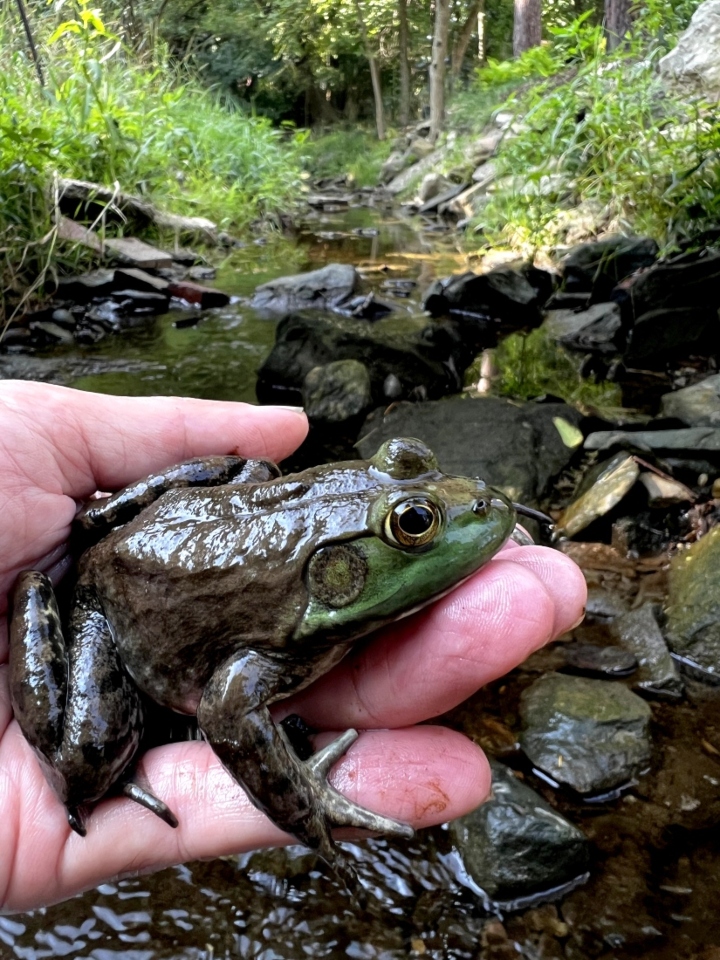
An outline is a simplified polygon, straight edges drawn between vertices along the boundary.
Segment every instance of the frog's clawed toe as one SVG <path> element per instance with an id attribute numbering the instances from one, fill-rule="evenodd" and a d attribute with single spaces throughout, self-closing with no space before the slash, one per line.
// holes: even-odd
<path id="1" fill-rule="evenodd" d="M 415 834 L 411 826 L 373 812 L 349 800 L 333 788 L 326 780 L 327 775 L 336 761 L 343 756 L 358 737 L 357 730 L 350 729 L 309 758 L 304 764 L 310 778 L 315 782 L 326 817 L 333 826 L 359 828 L 388 836 L 409 839 Z"/>
<path id="2" fill-rule="evenodd" d="M 134 782 L 129 781 L 123 785 L 122 791 L 125 796 L 148 809 L 170 826 L 175 829 L 178 825 L 178 819 L 171 809 L 163 802 Z"/>

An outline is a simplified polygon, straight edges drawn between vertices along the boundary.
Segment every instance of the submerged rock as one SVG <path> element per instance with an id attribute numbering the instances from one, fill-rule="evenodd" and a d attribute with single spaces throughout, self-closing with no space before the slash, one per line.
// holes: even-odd
<path id="1" fill-rule="evenodd" d="M 694 385 L 664 395 L 661 399 L 661 415 L 665 417 L 671 417 L 679 419 L 689 426 L 720 426 L 720 374 L 716 374 Z"/>
<path id="2" fill-rule="evenodd" d="M 303 403 L 307 416 L 311 419 L 332 423 L 341 422 L 358 415 L 369 407 L 372 401 L 371 381 L 367 366 L 356 360 L 349 359 L 336 361 L 311 369 L 305 377 L 302 389 Z"/>
<path id="3" fill-rule="evenodd" d="M 612 633 L 623 648 L 638 658 L 639 670 L 633 680 L 633 686 L 637 689 L 655 695 L 675 698 L 681 695 L 683 686 L 656 618 L 653 603 L 645 603 L 640 608 L 627 612 L 615 620 L 611 626 Z"/>
<path id="4" fill-rule="evenodd" d="M 595 466 L 587 475 L 577 498 L 565 508 L 557 521 L 556 530 L 558 535 L 572 537 L 614 508 L 632 488 L 640 475 L 640 468 L 631 455 L 624 453 L 619 453 L 609 459 Z"/>
<path id="5" fill-rule="evenodd" d="M 586 872 L 589 864 L 589 842 L 580 830 L 561 816 L 533 790 L 519 781 L 508 768 L 491 760 L 493 797 L 471 813 L 451 823 L 450 834 L 467 873 L 492 900 L 501 902 L 515 900 L 567 884 Z"/>
<path id="6" fill-rule="evenodd" d="M 387 414 L 376 410 L 364 424 L 357 446 L 362 456 L 370 456 L 384 440 L 397 436 L 415 436 L 427 443 L 436 454 L 444 470 L 460 475 L 479 477 L 502 490 L 513 499 L 536 502 L 548 487 L 549 483 L 570 461 L 573 451 L 564 444 L 554 421 L 558 416 L 576 427 L 582 416 L 564 403 L 518 405 L 508 400 L 488 397 L 479 399 L 455 398 L 437 402 L 418 404 L 401 403 L 394 406 Z"/>
<path id="7" fill-rule="evenodd" d="M 670 567 L 668 598 L 666 606 L 666 636 L 671 650 L 684 659 L 697 676 L 714 684 L 720 684 L 720 526 L 716 526 L 690 548 L 674 557 Z"/>
<path id="8" fill-rule="evenodd" d="M 551 673 L 539 679 L 522 693 L 520 711 L 524 726 L 520 741 L 523 749 L 532 762 L 556 781 L 568 785 L 584 795 L 620 787 L 642 772 L 650 760 L 651 747 L 649 735 L 650 709 L 647 703 L 618 682 L 590 679 Z"/>
<path id="9" fill-rule="evenodd" d="M 359 275 L 352 265 L 334 263 L 317 270 L 301 274 L 281 277 L 270 281 L 257 287 L 250 303 L 255 309 L 273 314 L 281 314 L 308 308 L 327 309 L 339 305 L 354 293 L 359 283 Z"/>

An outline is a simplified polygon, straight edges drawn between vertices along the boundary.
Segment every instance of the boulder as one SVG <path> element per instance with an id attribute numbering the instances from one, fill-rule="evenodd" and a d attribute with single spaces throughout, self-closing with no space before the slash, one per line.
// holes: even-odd
<path id="1" fill-rule="evenodd" d="M 690 352 L 715 351 L 720 340 L 720 320 L 717 306 L 694 306 L 677 308 L 665 308 L 649 311 L 638 317 L 628 335 L 627 345 L 623 353 L 623 359 L 626 365 L 632 367 L 653 366 L 668 360 L 677 359 Z M 720 287 L 717 301 L 720 306 Z"/>
<path id="2" fill-rule="evenodd" d="M 559 342 L 565 347 L 574 351 L 596 353 L 603 355 L 612 355 L 618 353 L 623 340 L 622 323 L 620 311 L 617 305 L 613 303 L 600 303 L 583 312 L 585 316 L 582 325 L 558 338 Z"/>
<path id="3" fill-rule="evenodd" d="M 303 406 L 308 417 L 312 420 L 334 423 L 342 422 L 358 415 L 370 407 L 372 400 L 371 380 L 367 367 L 357 360 L 348 359 L 335 361 L 325 365 L 315 367 L 309 371 L 303 382 L 302 388 Z"/>
<path id="4" fill-rule="evenodd" d="M 587 435 L 584 444 L 585 450 L 608 450 L 618 446 L 660 453 L 687 453 L 720 454 L 720 427 L 696 427 L 684 429 L 623 431 L 600 431 Z"/>
<path id="5" fill-rule="evenodd" d="M 340 304 L 354 293 L 359 283 L 359 275 L 352 265 L 333 263 L 320 269 L 297 275 L 284 276 L 270 281 L 257 287 L 250 305 L 262 313 L 277 315 L 308 308 L 325 309 L 334 307 Z"/>
<path id="6" fill-rule="evenodd" d="M 582 418 L 577 411 L 563 403 L 528 403 L 520 405 L 504 399 L 485 397 L 476 399 L 458 398 L 420 404 L 398 403 L 389 412 L 375 411 L 364 424 L 357 445 L 362 457 L 371 456 L 384 440 L 397 436 L 414 436 L 424 441 L 436 454 L 443 469 L 454 474 L 479 477 L 503 491 L 514 500 L 537 502 L 548 488 L 550 482 L 570 461 L 573 451 L 565 446 L 553 421 L 558 416 L 577 426 Z"/>
<path id="7" fill-rule="evenodd" d="M 395 150 L 391 153 L 382 165 L 379 177 L 380 183 L 385 184 L 390 182 L 408 166 L 411 161 L 404 151 Z"/>
<path id="8" fill-rule="evenodd" d="M 492 797 L 474 811 L 450 824 L 450 835 L 467 873 L 489 898 L 496 902 L 513 901 L 568 884 L 585 873 L 589 866 L 589 842 L 582 832 L 558 813 L 533 790 L 524 784 L 506 767 L 496 761 L 490 761 L 492 772 Z"/>
<path id="9" fill-rule="evenodd" d="M 720 0 L 704 0 L 696 9 L 688 27 L 681 36 L 676 47 L 659 61 L 660 74 L 669 85 L 680 87 L 683 92 L 700 95 L 711 100 L 720 100 Z"/>
<path id="10" fill-rule="evenodd" d="M 460 219 L 471 219 L 476 216 L 482 211 L 489 201 L 487 189 L 483 184 L 474 184 L 443 204 L 438 205 L 438 212 L 442 217 L 447 215 Z"/>
<path id="11" fill-rule="evenodd" d="M 451 184 L 446 189 L 429 199 L 418 209 L 418 214 L 425 215 L 436 212 L 442 207 L 444 207 L 456 197 L 464 192 L 467 188 L 467 183 L 461 183 L 459 184 Z"/>
<path id="12" fill-rule="evenodd" d="M 557 782 L 567 784 L 584 795 L 613 789 L 628 783 L 645 769 L 650 759 L 651 749 L 649 730 L 651 711 L 647 703 L 619 682 L 600 680 L 551 673 L 542 677 L 522 693 L 520 711 L 525 729 L 520 737 L 521 746 L 532 762 Z"/>
<path id="13" fill-rule="evenodd" d="M 403 169 L 387 183 L 385 188 L 391 195 L 395 196 L 408 189 L 415 180 L 420 178 L 426 173 L 432 170 L 443 158 L 443 149 L 437 149 L 427 156 L 407 167 Z"/>
<path id="14" fill-rule="evenodd" d="M 689 667 L 694 675 L 713 684 L 720 684 L 720 526 L 716 526 L 689 548 L 674 557 L 670 567 L 668 597 L 665 610 L 666 619 L 665 632 L 670 649 Z"/>
<path id="15" fill-rule="evenodd" d="M 633 679 L 633 686 L 637 690 L 661 697 L 678 698 L 682 693 L 683 686 L 658 623 L 653 603 L 647 602 L 640 607 L 623 614 L 612 623 L 611 631 L 621 647 L 634 655 L 638 659 L 639 669 Z"/>
<path id="16" fill-rule="evenodd" d="M 651 266 L 657 258 L 658 252 L 657 242 L 649 238 L 615 236 L 605 240 L 583 244 L 570 251 L 563 260 L 564 289 L 570 292 L 591 292 L 593 301 L 608 300 L 613 289 L 619 281 L 641 269 Z"/>
<path id="17" fill-rule="evenodd" d="M 307 374 L 314 368 L 339 360 L 355 360 L 365 365 L 369 373 L 374 405 L 385 404 L 389 398 L 384 391 L 385 382 L 393 382 L 393 398 L 435 398 L 460 390 L 464 371 L 477 353 L 477 345 L 471 341 L 465 343 L 452 325 L 428 324 L 420 318 L 408 318 L 406 323 L 381 319 L 371 325 L 337 315 L 315 311 L 288 315 L 277 325 L 275 345 L 258 373 L 257 394 L 261 402 L 297 402 Z"/>
<path id="18" fill-rule="evenodd" d="M 679 419 L 688 426 L 720 426 L 720 374 L 716 374 L 694 385 L 664 395 L 661 399 L 661 416 Z"/>
<path id="19" fill-rule="evenodd" d="M 594 304 L 586 309 L 579 308 L 576 300 L 570 298 L 568 307 L 554 305 L 559 301 L 561 305 L 564 298 L 575 295 L 557 294 L 553 298 L 553 309 L 546 309 L 545 318 L 543 328 L 552 339 L 560 340 L 578 337 L 582 331 L 599 321 L 603 320 L 607 317 L 617 317 L 619 327 L 620 315 L 619 309 L 616 304 L 604 302 Z M 585 305 L 581 302 L 580 307 Z"/>
<path id="20" fill-rule="evenodd" d="M 471 313 L 494 319 L 510 321 L 519 327 L 538 324 L 541 320 L 539 291 L 521 270 L 499 268 L 480 275 L 470 272 L 436 280 L 425 293 L 422 306 L 434 317 L 446 315 L 454 311 Z"/>
<path id="21" fill-rule="evenodd" d="M 679 308 L 693 308 L 704 314 L 712 308 L 715 312 L 720 306 L 720 252 L 706 250 L 700 253 L 683 254 L 665 263 L 654 265 L 649 269 L 620 283 L 612 294 L 612 298 L 620 304 L 624 321 L 630 325 L 645 314 L 659 310 L 673 310 Z"/>
<path id="22" fill-rule="evenodd" d="M 429 172 L 423 179 L 418 189 L 417 196 L 422 205 L 449 189 L 453 184 L 438 172 Z"/>

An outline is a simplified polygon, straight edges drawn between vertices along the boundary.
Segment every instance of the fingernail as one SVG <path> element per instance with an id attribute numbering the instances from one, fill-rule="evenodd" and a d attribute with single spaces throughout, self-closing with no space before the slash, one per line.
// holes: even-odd
<path id="1" fill-rule="evenodd" d="M 286 410 L 295 413 L 304 415 L 305 412 L 303 407 L 298 406 L 284 405 L 273 405 L 275 409 Z"/>

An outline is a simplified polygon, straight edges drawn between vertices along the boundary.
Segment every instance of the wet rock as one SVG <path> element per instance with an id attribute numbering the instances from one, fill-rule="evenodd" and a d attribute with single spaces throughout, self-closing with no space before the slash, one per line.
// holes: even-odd
<path id="1" fill-rule="evenodd" d="M 214 280 L 216 276 L 216 268 L 204 265 L 193 265 L 188 271 L 188 278 L 193 281 L 197 282 L 201 281 Z"/>
<path id="2" fill-rule="evenodd" d="M 588 321 L 558 339 L 563 346 L 581 352 L 592 352 L 604 355 L 611 355 L 617 353 L 623 339 L 621 314 L 617 304 L 601 303 L 587 311 L 583 319 Z"/>
<path id="3" fill-rule="evenodd" d="M 424 177 L 418 189 L 417 196 L 422 205 L 449 189 L 452 185 L 447 179 L 437 172 L 430 172 Z"/>
<path id="4" fill-rule="evenodd" d="M 206 287 L 188 280 L 175 281 L 168 284 L 168 292 L 171 296 L 199 306 L 202 309 L 226 306 L 230 301 L 230 296 L 223 292 L 212 288 Z"/>
<path id="5" fill-rule="evenodd" d="M 51 320 L 40 320 L 36 321 L 31 321 L 28 326 L 35 339 L 47 344 L 72 343 L 74 339 L 73 333 L 65 327 Z"/>
<path id="6" fill-rule="evenodd" d="M 358 415 L 369 407 L 372 402 L 371 380 L 367 367 L 357 360 L 348 359 L 335 361 L 325 365 L 316 367 L 309 371 L 304 380 L 302 388 L 303 404 L 309 419 L 333 423 L 341 422 Z"/>
<path id="7" fill-rule="evenodd" d="M 648 503 L 650 507 L 662 509 L 675 505 L 692 502 L 695 500 L 695 496 L 691 490 L 683 484 L 671 478 L 662 476 L 649 472 L 641 473 L 640 480 L 648 492 Z"/>
<path id="8" fill-rule="evenodd" d="M 568 292 L 560 290 L 554 293 L 550 300 L 545 304 L 545 310 L 549 313 L 555 311 L 583 311 L 589 309 L 591 305 L 590 300 L 592 295 L 588 292 Z"/>
<path id="9" fill-rule="evenodd" d="M 561 651 L 564 663 L 563 668 L 566 672 L 571 672 L 578 675 L 602 679 L 613 679 L 626 677 L 634 673 L 638 665 L 638 661 L 633 653 L 613 646 L 603 646 L 591 643 L 575 642 L 561 645 Z"/>
<path id="10" fill-rule="evenodd" d="M 570 252 L 563 261 L 564 289 L 569 292 L 591 292 L 593 301 L 608 300 L 613 289 L 619 281 L 641 269 L 652 265 L 657 258 L 658 252 L 657 242 L 649 238 L 615 236 L 605 240 L 581 245 Z"/>
<path id="11" fill-rule="evenodd" d="M 638 317 L 628 335 L 627 346 L 622 354 L 625 364 L 633 367 L 653 365 L 692 351 L 713 350 L 720 338 L 720 323 L 717 307 L 696 305 L 691 307 L 663 308 L 646 312 Z"/>
<path id="12" fill-rule="evenodd" d="M 454 311 L 462 311 L 497 319 L 513 321 L 517 326 L 538 324 L 540 316 L 538 291 L 521 272 L 511 269 L 496 269 L 484 274 L 467 273 L 441 279 L 434 282 L 423 297 L 423 308 L 436 318 Z"/>
<path id="13" fill-rule="evenodd" d="M 297 396 L 309 371 L 337 360 L 356 360 L 366 365 L 370 375 L 373 400 L 377 406 L 388 401 L 383 388 L 390 375 L 398 381 L 400 397 L 438 397 L 461 389 L 463 372 L 473 358 L 475 350 L 456 338 L 445 336 L 445 332 L 411 320 L 405 329 L 386 332 L 385 320 L 371 324 L 360 323 L 355 319 L 318 312 L 288 315 L 277 325 L 275 346 L 259 371 L 257 390 L 261 402 L 297 402 Z"/>
<path id="14" fill-rule="evenodd" d="M 605 319 L 608 315 L 617 317 L 619 328 L 620 314 L 619 309 L 616 304 L 605 302 L 594 304 L 586 309 L 577 309 L 577 303 L 573 295 L 571 295 L 570 306 L 547 308 L 543 328 L 553 338 L 559 340 L 579 335 L 583 330 L 596 322 Z M 560 297 L 567 297 L 567 294 L 556 294 L 552 301 L 555 305 Z"/>
<path id="15" fill-rule="evenodd" d="M 76 323 L 76 318 L 70 310 L 63 308 L 58 308 L 52 311 L 51 320 L 56 324 L 68 330 L 74 330 Z"/>
<path id="16" fill-rule="evenodd" d="M 556 781 L 568 785 L 584 795 L 620 787 L 639 774 L 649 763 L 651 747 L 649 735 L 650 709 L 646 702 L 619 683 L 549 673 L 538 680 L 522 693 L 520 712 L 525 727 L 521 737 L 521 746 L 532 762 Z"/>
<path id="17" fill-rule="evenodd" d="M 169 295 L 152 291 L 145 291 L 131 289 L 114 291 L 111 299 L 120 304 L 125 311 L 159 314 L 167 311 L 169 306 Z"/>
<path id="18" fill-rule="evenodd" d="M 697 254 L 682 255 L 666 263 L 658 264 L 620 284 L 613 293 L 613 299 L 621 305 L 624 321 L 631 323 L 649 312 L 661 310 L 669 311 L 679 308 L 690 308 L 698 311 L 701 316 L 705 315 L 709 306 L 717 306 L 720 287 L 720 252 L 708 251 Z"/>
<path id="19" fill-rule="evenodd" d="M 697 384 L 664 395 L 661 399 L 661 416 L 666 417 L 677 418 L 689 426 L 720 426 L 720 373 L 708 378 Z"/>
<path id="20" fill-rule="evenodd" d="M 114 289 L 133 289 L 143 291 L 153 291 L 159 293 L 166 293 L 169 285 L 167 280 L 161 277 L 150 274 L 147 272 L 138 268 L 127 267 L 116 270 L 114 277 Z"/>
<path id="21" fill-rule="evenodd" d="M 418 213 L 422 215 L 427 215 L 435 212 L 445 205 L 450 203 L 453 199 L 463 193 L 468 187 L 467 183 L 452 184 L 444 190 L 426 201 L 419 209 Z"/>
<path id="22" fill-rule="evenodd" d="M 281 277 L 261 285 L 256 288 L 251 304 L 255 309 L 272 314 L 280 314 L 307 308 L 324 309 L 335 307 L 345 301 L 355 292 L 359 282 L 359 275 L 353 266 L 348 264 L 330 264 L 320 269 L 303 274 Z"/>
<path id="23" fill-rule="evenodd" d="M 557 535 L 572 537 L 614 508 L 632 488 L 640 475 L 640 468 L 631 455 L 619 452 L 613 457 L 595 466 L 586 476 L 579 494 L 573 502 L 564 509 L 556 524 Z"/>
<path id="24" fill-rule="evenodd" d="M 427 443 L 436 454 L 444 470 L 460 475 L 481 477 L 488 483 L 501 489 L 515 500 L 537 502 L 552 480 L 570 460 L 572 452 L 563 442 L 553 420 L 560 417 L 577 426 L 581 417 L 573 408 L 561 403 L 519 405 L 503 399 L 490 397 L 477 399 L 454 399 L 422 404 L 397 403 L 387 414 L 377 410 L 364 423 L 357 446 L 362 456 L 371 456 L 384 440 L 397 436 L 415 436 Z"/>
<path id="25" fill-rule="evenodd" d="M 584 833 L 561 816 L 533 790 L 518 780 L 509 769 L 492 760 L 493 797 L 473 812 L 451 823 L 450 832 L 466 871 L 479 887 L 495 902 L 511 901 L 566 884 L 585 873 L 589 863 L 589 845 Z"/>
<path id="26" fill-rule="evenodd" d="M 670 569 L 665 632 L 670 649 L 686 661 L 691 670 L 695 670 L 699 678 L 720 685 L 720 526 L 716 526 L 690 548 L 674 557 Z"/>
<path id="27" fill-rule="evenodd" d="M 612 634 L 620 645 L 636 657 L 639 665 L 639 671 L 633 679 L 633 685 L 635 689 L 657 696 L 676 698 L 682 694 L 683 686 L 657 621 L 654 604 L 646 603 L 637 609 L 629 611 L 615 620 L 611 626 Z"/>
<path id="28" fill-rule="evenodd" d="M 64 300 L 85 304 L 97 297 L 103 297 L 109 295 L 114 288 L 116 271 L 112 269 L 100 269 L 82 275 L 61 279 L 58 284 L 57 295 Z"/>
<path id="29" fill-rule="evenodd" d="M 608 450 L 618 446 L 644 451 L 663 452 L 702 452 L 716 454 L 720 453 L 720 427 L 696 427 L 684 429 L 669 430 L 609 431 L 599 431 L 588 435 L 584 444 L 585 450 Z"/>
<path id="30" fill-rule="evenodd" d="M 375 295 L 372 292 L 366 295 L 360 295 L 352 298 L 344 302 L 337 310 L 345 315 L 372 321 L 377 320 L 393 312 L 393 307 L 376 299 Z"/>
<path id="31" fill-rule="evenodd" d="M 659 61 L 660 74 L 669 85 L 679 87 L 682 93 L 700 95 L 710 100 L 720 100 L 720 57 L 718 53 L 720 46 L 720 0 L 705 0 L 696 9 L 688 27 L 681 36 L 676 47 Z"/>

